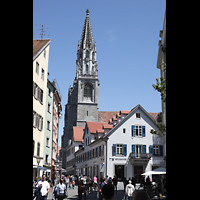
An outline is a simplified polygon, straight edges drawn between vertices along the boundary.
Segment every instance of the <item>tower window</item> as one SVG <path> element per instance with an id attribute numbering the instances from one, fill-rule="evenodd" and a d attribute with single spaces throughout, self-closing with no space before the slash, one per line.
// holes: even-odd
<path id="1" fill-rule="evenodd" d="M 91 99 L 92 95 L 92 88 L 90 84 L 86 84 L 84 88 L 84 97 L 90 97 Z"/>
<path id="2" fill-rule="evenodd" d="M 89 58 L 89 51 L 87 49 L 86 54 L 86 58 Z"/>
<path id="3" fill-rule="evenodd" d="M 88 76 L 89 72 L 89 68 L 87 64 L 86 66 L 86 73 Z"/>

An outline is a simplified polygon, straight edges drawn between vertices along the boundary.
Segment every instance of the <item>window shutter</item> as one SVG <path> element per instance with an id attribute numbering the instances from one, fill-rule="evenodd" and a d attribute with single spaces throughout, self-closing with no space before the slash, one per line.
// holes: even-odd
<path id="1" fill-rule="evenodd" d="M 163 156 L 163 145 L 161 145 L 159 146 L 160 150 L 160 156 Z"/>
<path id="2" fill-rule="evenodd" d="M 145 126 L 142 126 L 142 136 L 145 137 Z"/>
<path id="3" fill-rule="evenodd" d="M 135 145 L 132 145 L 132 148 L 133 158 L 135 158 Z"/>
<path id="4" fill-rule="evenodd" d="M 146 153 L 146 145 L 143 145 L 143 153 Z"/>
<path id="5" fill-rule="evenodd" d="M 149 145 L 149 152 L 152 157 L 153 155 L 153 145 Z"/>
<path id="6" fill-rule="evenodd" d="M 135 136 L 135 125 L 132 125 L 132 137 Z"/>
<path id="7" fill-rule="evenodd" d="M 113 144 L 112 151 L 112 155 L 115 156 L 116 154 L 116 144 Z"/>
<path id="8" fill-rule="evenodd" d="M 127 144 L 124 144 L 123 147 L 123 155 L 126 156 L 127 154 Z"/>

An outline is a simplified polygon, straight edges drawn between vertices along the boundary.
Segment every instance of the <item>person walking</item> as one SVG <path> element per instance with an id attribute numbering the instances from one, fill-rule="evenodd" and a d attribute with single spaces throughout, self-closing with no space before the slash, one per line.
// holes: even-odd
<path id="1" fill-rule="evenodd" d="M 57 194 L 58 200 L 63 200 L 65 197 L 65 192 L 66 186 L 63 182 L 63 179 L 60 179 L 60 181 L 58 185 L 57 186 Z"/>
<path id="2" fill-rule="evenodd" d="M 114 187 L 114 188 L 116 191 L 117 194 L 117 182 L 118 184 L 116 174 L 113 179 L 112 179 Z"/>
<path id="3" fill-rule="evenodd" d="M 110 184 L 105 184 L 102 188 L 102 192 L 103 200 L 114 200 L 114 185 Z"/>
<path id="4" fill-rule="evenodd" d="M 50 186 L 48 182 L 46 180 L 46 176 L 44 173 L 42 176 L 42 180 L 38 182 L 38 187 L 41 187 L 40 191 L 41 193 L 41 200 L 47 200 L 47 196 L 49 192 Z"/>
<path id="5" fill-rule="evenodd" d="M 133 199 L 133 195 L 135 190 L 134 186 L 130 183 L 132 183 L 130 179 L 129 181 L 129 184 L 127 184 L 126 189 L 126 193 L 125 193 L 128 198 L 128 200 L 132 200 Z"/>

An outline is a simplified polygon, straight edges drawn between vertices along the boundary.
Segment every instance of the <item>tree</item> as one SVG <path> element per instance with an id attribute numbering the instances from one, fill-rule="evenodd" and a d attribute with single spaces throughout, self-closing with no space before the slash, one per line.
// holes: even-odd
<path id="1" fill-rule="evenodd" d="M 160 80 L 160 82 L 158 78 L 156 78 L 157 83 L 155 86 L 154 84 L 152 85 L 154 89 L 161 93 L 161 100 L 166 103 L 166 78 L 161 77 Z M 151 129 L 150 133 L 160 135 L 164 135 L 164 133 L 166 130 L 166 126 L 162 124 L 157 124 L 159 123 L 155 122 L 154 123 L 159 130 L 160 134 L 156 131 L 152 129 Z M 162 67 L 161 71 L 162 69 L 166 74 L 166 63 L 164 63 L 163 62 Z"/>

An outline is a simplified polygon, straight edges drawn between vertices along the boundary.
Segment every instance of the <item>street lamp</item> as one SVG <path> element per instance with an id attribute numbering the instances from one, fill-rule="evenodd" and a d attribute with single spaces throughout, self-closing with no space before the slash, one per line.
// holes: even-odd
<path id="1" fill-rule="evenodd" d="M 37 169 L 37 177 L 39 178 L 38 174 L 39 172 L 39 164 L 41 159 L 43 159 L 43 157 L 36 156 L 37 164 L 38 164 Z"/>

